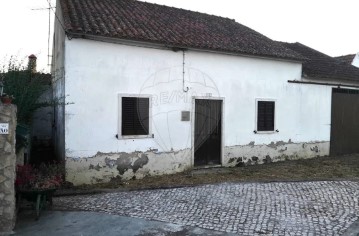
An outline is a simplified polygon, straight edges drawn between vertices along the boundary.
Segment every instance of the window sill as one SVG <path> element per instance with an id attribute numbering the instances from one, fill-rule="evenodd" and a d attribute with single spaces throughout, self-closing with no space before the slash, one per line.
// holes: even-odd
<path id="1" fill-rule="evenodd" d="M 131 139 L 143 139 L 150 138 L 154 138 L 154 136 L 152 135 L 124 135 L 126 136 L 120 135 L 116 135 L 116 136 L 118 140 Z"/>
<path id="2" fill-rule="evenodd" d="M 256 131 L 255 134 L 274 134 L 278 133 L 278 132 L 274 130 L 275 131 Z"/>

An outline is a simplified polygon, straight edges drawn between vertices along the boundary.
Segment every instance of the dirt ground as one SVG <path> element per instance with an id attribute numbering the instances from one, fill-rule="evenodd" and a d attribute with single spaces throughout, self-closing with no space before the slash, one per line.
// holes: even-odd
<path id="1" fill-rule="evenodd" d="M 87 185 L 80 186 L 76 188 L 80 190 L 101 189 L 121 189 L 128 190 L 158 188 L 167 188 L 226 182 L 258 182 L 281 181 L 299 181 L 332 180 L 350 180 L 359 181 L 359 154 L 355 155 L 351 155 L 335 157 L 321 157 L 312 159 L 280 162 L 242 167 L 222 168 L 198 169 L 176 174 L 151 177 L 147 177 L 143 179 L 123 181 L 117 179 L 105 184 Z"/>

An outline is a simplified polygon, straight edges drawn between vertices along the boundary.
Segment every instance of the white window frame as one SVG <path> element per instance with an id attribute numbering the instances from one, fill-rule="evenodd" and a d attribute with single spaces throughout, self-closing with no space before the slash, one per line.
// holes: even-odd
<path id="1" fill-rule="evenodd" d="M 119 114 L 118 123 L 118 139 L 136 139 L 147 138 L 151 138 L 153 137 L 152 130 L 152 95 L 146 94 L 118 94 L 118 116 Z M 149 120 L 148 135 L 122 135 L 122 97 L 126 97 L 143 98 L 149 98 Z"/>
<path id="2" fill-rule="evenodd" d="M 277 118 L 277 100 L 272 98 L 256 98 L 255 101 L 255 128 L 256 134 L 270 134 L 277 133 L 277 124 L 276 126 Z M 258 102 L 262 102 L 260 101 L 267 102 L 274 102 L 274 130 L 272 131 L 258 131 Z"/>

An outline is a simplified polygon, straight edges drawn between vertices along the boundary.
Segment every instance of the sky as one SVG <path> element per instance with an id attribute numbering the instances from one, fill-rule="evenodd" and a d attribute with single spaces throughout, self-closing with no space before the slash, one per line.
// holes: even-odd
<path id="1" fill-rule="evenodd" d="M 259 32 L 274 40 L 289 42 L 299 42 L 331 56 L 336 56 L 359 53 L 359 0 L 353 0 L 146 0 L 149 2 L 181 8 L 230 18 Z M 5 63 L 11 55 L 15 56 L 20 60 L 27 60 L 27 55 L 34 54 L 38 57 L 38 69 L 49 72 L 47 53 L 48 49 L 49 13 L 47 9 L 41 10 L 32 10 L 49 7 L 48 1 L 55 7 L 56 0 L 0 0 L 0 27 L 1 31 L 0 44 L 0 64 Z M 50 27 L 50 54 L 51 54 L 54 14 L 51 10 Z"/>

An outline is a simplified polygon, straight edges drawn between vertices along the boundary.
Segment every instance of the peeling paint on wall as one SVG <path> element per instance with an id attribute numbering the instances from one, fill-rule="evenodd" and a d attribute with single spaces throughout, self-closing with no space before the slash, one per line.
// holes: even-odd
<path id="1" fill-rule="evenodd" d="M 264 164 L 265 163 L 271 163 L 272 161 L 271 157 L 268 155 L 263 159 Z"/>
<path id="2" fill-rule="evenodd" d="M 319 142 L 319 141 L 304 143 L 293 143 L 291 139 L 289 139 L 288 142 L 282 141 L 272 142 L 267 145 L 256 145 L 252 142 L 247 145 L 242 145 L 237 146 L 225 147 L 225 153 L 223 165 L 230 167 L 235 167 L 248 165 L 268 163 L 280 161 L 290 160 L 305 159 L 312 158 L 320 156 L 328 156 L 329 152 L 330 142 Z"/>
<path id="3" fill-rule="evenodd" d="M 67 158 L 66 164 L 67 172 L 66 179 L 76 185 L 85 184 L 92 184 L 100 182 L 108 182 L 112 179 L 126 180 L 143 178 L 147 176 L 170 174 L 187 170 L 191 168 L 191 149 L 159 153 L 152 150 L 146 152 L 118 153 L 98 153 L 94 156 L 89 158 Z M 329 155 L 329 142 L 294 143 L 290 140 L 286 142 L 281 141 L 277 142 L 273 142 L 267 145 L 254 145 L 254 141 L 247 145 L 226 147 L 222 165 L 228 167 L 240 167 L 248 165 L 260 164 L 288 160 L 292 160 L 312 158 L 319 156 L 324 156 Z"/>
<path id="4" fill-rule="evenodd" d="M 281 141 L 273 142 L 272 142 L 268 145 L 266 146 L 276 149 L 287 144 L 291 144 L 294 143 L 290 140 L 292 139 L 289 139 L 288 142 Z"/>
<path id="5" fill-rule="evenodd" d="M 146 152 L 118 153 L 102 153 L 98 152 L 95 156 L 87 158 L 66 158 L 66 167 L 67 171 L 66 176 L 67 181 L 71 182 L 76 185 L 85 184 L 93 184 L 101 182 L 108 182 L 112 179 L 128 180 L 131 179 L 138 179 L 150 176 L 168 174 L 184 171 L 190 168 L 190 158 L 191 154 L 190 149 L 189 149 L 179 151 L 162 153 L 157 153 L 152 150 Z"/>

